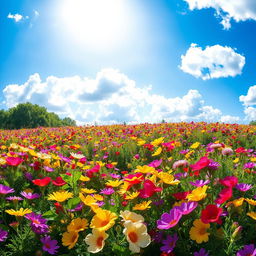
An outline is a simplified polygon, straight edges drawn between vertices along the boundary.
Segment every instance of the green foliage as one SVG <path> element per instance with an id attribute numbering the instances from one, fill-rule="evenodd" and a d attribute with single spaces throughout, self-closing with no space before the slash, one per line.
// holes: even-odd
<path id="1" fill-rule="evenodd" d="M 248 124 L 252 125 L 256 125 L 256 120 L 252 121 Z"/>
<path id="2" fill-rule="evenodd" d="M 68 117 L 62 119 L 56 114 L 51 112 L 47 112 L 47 109 L 36 104 L 26 103 L 22 103 L 6 111 L 0 109 L 0 129 L 19 129 L 26 128 L 47 127 L 51 127 L 72 126 L 76 126 L 76 122 Z"/>

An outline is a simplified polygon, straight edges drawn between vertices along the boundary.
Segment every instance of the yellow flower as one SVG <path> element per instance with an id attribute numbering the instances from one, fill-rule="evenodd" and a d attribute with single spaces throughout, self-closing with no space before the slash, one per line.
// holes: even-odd
<path id="1" fill-rule="evenodd" d="M 145 210 L 152 207 L 150 205 L 152 201 L 145 201 L 139 204 L 136 204 L 133 208 L 133 210 Z"/>
<path id="2" fill-rule="evenodd" d="M 103 196 L 98 194 L 94 194 L 93 197 L 98 201 L 103 201 L 104 199 L 104 197 Z"/>
<path id="3" fill-rule="evenodd" d="M 161 154 L 162 150 L 162 149 L 160 146 L 152 155 L 152 156 L 156 156 Z"/>
<path id="4" fill-rule="evenodd" d="M 190 147 L 191 149 L 195 149 L 199 147 L 201 143 L 200 142 L 197 142 L 193 143 Z"/>
<path id="5" fill-rule="evenodd" d="M 256 157 L 253 157 L 249 159 L 251 160 L 249 161 L 256 162 Z"/>
<path id="6" fill-rule="evenodd" d="M 67 230 L 69 232 L 79 232 L 84 230 L 88 228 L 88 223 L 87 219 L 83 218 L 84 219 L 79 218 L 75 218 L 77 219 L 72 220 L 70 224 L 68 225 Z"/>
<path id="7" fill-rule="evenodd" d="M 189 194 L 187 195 L 186 199 L 188 199 L 190 201 L 199 201 L 201 200 L 207 196 L 206 191 L 208 187 L 209 186 L 204 185 L 203 187 L 199 187 L 195 189 Z"/>
<path id="8" fill-rule="evenodd" d="M 256 220 L 256 212 L 250 212 L 248 213 L 246 214 L 255 220 Z"/>
<path id="9" fill-rule="evenodd" d="M 79 180 L 83 181 L 84 182 L 89 181 L 91 179 L 89 177 L 81 175 Z"/>
<path id="10" fill-rule="evenodd" d="M 4 158 L 0 158 L 0 165 L 5 165 L 6 164 L 6 160 Z"/>
<path id="11" fill-rule="evenodd" d="M 79 236 L 78 233 L 79 232 L 75 232 L 73 231 L 71 232 L 65 232 L 63 235 L 62 239 L 62 243 L 64 246 L 68 246 L 68 249 L 72 249 L 75 245 L 77 241 Z"/>
<path id="12" fill-rule="evenodd" d="M 155 139 L 152 143 L 151 141 L 151 145 L 155 146 L 156 147 L 162 143 L 164 142 L 164 137 L 159 137 L 161 138 Z"/>
<path id="13" fill-rule="evenodd" d="M 59 202 L 63 202 L 67 200 L 68 199 L 73 197 L 73 193 L 66 191 L 56 191 L 58 192 L 54 192 L 48 196 L 48 200 L 51 200 Z"/>
<path id="14" fill-rule="evenodd" d="M 96 229 L 93 229 L 92 232 L 92 234 L 88 234 L 84 240 L 87 245 L 89 245 L 88 249 L 87 247 L 88 252 L 95 253 L 97 253 L 102 250 L 105 244 L 105 240 L 107 239 L 109 235 L 104 232 L 105 231 L 100 231 Z"/>
<path id="15" fill-rule="evenodd" d="M 125 196 L 125 200 L 131 200 L 137 198 L 140 193 L 141 192 L 129 192 L 131 193 L 128 192 Z"/>
<path id="16" fill-rule="evenodd" d="M 142 215 L 134 213 L 135 212 L 131 212 L 127 210 L 123 211 L 122 212 L 121 210 L 120 215 L 123 219 L 124 221 L 139 222 L 144 222 L 144 217 Z"/>
<path id="17" fill-rule="evenodd" d="M 123 182 L 122 180 L 110 180 L 104 184 L 107 184 L 105 185 L 112 187 L 116 187 L 120 186 Z"/>
<path id="18" fill-rule="evenodd" d="M 98 203 L 97 205 L 97 200 L 93 197 L 91 195 L 87 195 L 86 197 L 81 193 L 79 193 L 79 197 L 84 204 L 90 207 L 91 207 L 91 208 L 94 212 L 98 207 L 99 209 Z"/>
<path id="19" fill-rule="evenodd" d="M 248 203 L 251 205 L 256 206 L 256 200 L 251 199 L 247 198 L 245 199 L 247 202 Z"/>
<path id="20" fill-rule="evenodd" d="M 110 211 L 99 208 L 99 209 L 96 210 L 96 214 L 94 216 L 91 221 L 90 227 L 93 228 L 97 229 L 100 231 L 105 231 L 109 229 L 115 224 L 115 220 L 117 219 L 117 215 L 114 213 Z"/>
<path id="21" fill-rule="evenodd" d="M 124 223 L 125 230 L 124 228 L 123 233 L 125 234 L 126 238 L 129 243 L 129 249 L 134 253 L 138 253 L 140 252 L 140 248 L 144 248 L 148 246 L 151 242 L 151 239 L 147 232 L 147 228 L 146 227 L 143 223 L 139 222 L 134 222 L 128 221 Z"/>
<path id="22" fill-rule="evenodd" d="M 210 232 L 209 234 L 207 231 L 207 229 L 210 228 L 210 224 L 206 224 L 201 221 L 200 219 L 196 219 L 193 223 L 193 226 L 190 230 L 189 234 L 191 239 L 196 241 L 198 244 L 203 242 L 207 242 L 209 239 Z"/>
<path id="23" fill-rule="evenodd" d="M 128 190 L 130 185 L 129 182 L 124 182 L 121 186 L 119 190 L 118 189 L 118 193 L 122 195 L 126 193 Z"/>
<path id="24" fill-rule="evenodd" d="M 135 171 L 133 172 L 137 173 L 138 172 L 146 174 L 149 173 L 153 173 L 155 172 L 155 168 L 145 165 L 143 166 L 137 166 Z M 139 177 L 134 177 L 134 179 L 138 178 Z M 127 178 L 126 181 L 129 181 Z"/>
<path id="25" fill-rule="evenodd" d="M 138 138 L 137 145 L 140 146 L 141 146 L 145 144 L 147 142 L 145 140 L 139 139 Z"/>
<path id="26" fill-rule="evenodd" d="M 159 172 L 158 175 L 158 177 L 163 183 L 171 185 L 176 185 L 180 183 L 180 181 L 178 180 L 174 180 L 174 176 L 168 173 L 164 172 Z"/>
<path id="27" fill-rule="evenodd" d="M 82 187 L 81 192 L 88 194 L 92 194 L 97 192 L 97 191 L 93 189 L 83 188 Z"/>
<path id="28" fill-rule="evenodd" d="M 244 198 L 242 197 L 237 199 L 236 199 L 227 203 L 226 206 L 227 207 L 232 204 L 236 207 L 238 207 L 242 205 L 244 201 Z"/>
<path id="29" fill-rule="evenodd" d="M 27 208 L 25 209 L 21 208 L 18 210 L 14 210 L 12 209 L 6 210 L 4 211 L 10 215 L 19 216 L 20 216 L 20 217 L 25 215 L 26 214 L 30 213 L 33 211 Z"/>
<path id="30" fill-rule="evenodd" d="M 238 163 L 239 162 L 239 158 L 235 158 L 233 161 L 233 163 Z"/>

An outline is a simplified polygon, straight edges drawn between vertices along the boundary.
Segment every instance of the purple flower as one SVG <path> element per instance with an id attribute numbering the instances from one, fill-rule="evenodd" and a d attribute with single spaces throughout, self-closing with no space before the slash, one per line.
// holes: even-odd
<path id="1" fill-rule="evenodd" d="M 195 256 L 208 256 L 208 252 L 203 248 L 201 248 L 199 252 L 195 252 L 194 255 Z"/>
<path id="2" fill-rule="evenodd" d="M 236 255 L 237 256 L 245 256 L 249 255 L 252 256 L 256 256 L 256 249 L 254 245 L 252 244 L 248 245 L 246 245 L 242 248 L 244 249 L 239 250 Z"/>
<path id="3" fill-rule="evenodd" d="M 40 240 L 43 244 L 43 245 L 42 249 L 52 255 L 56 254 L 59 247 L 57 244 L 57 240 L 51 240 L 51 237 L 50 236 L 46 236 L 40 239 Z"/>
<path id="4" fill-rule="evenodd" d="M 122 177 L 120 175 L 112 173 L 108 174 L 113 178 L 116 179 L 120 179 Z"/>
<path id="5" fill-rule="evenodd" d="M 176 233 L 173 236 L 167 235 L 167 238 L 166 239 L 162 241 L 163 245 L 160 249 L 163 253 L 164 252 L 168 253 L 168 254 L 172 252 L 176 245 L 176 243 L 178 239 L 178 237 Z"/>
<path id="6" fill-rule="evenodd" d="M 183 154 L 187 154 L 189 151 L 189 149 L 185 149 L 187 150 L 182 150 L 178 153 Z"/>
<path id="7" fill-rule="evenodd" d="M 152 161 L 149 165 L 148 163 L 148 166 L 156 168 L 160 166 L 162 162 L 162 159 L 158 160 L 156 160 Z"/>
<path id="8" fill-rule="evenodd" d="M 175 206 L 174 208 L 170 210 L 170 214 L 168 213 L 164 213 L 161 215 L 161 219 L 157 220 L 157 228 L 160 229 L 170 229 L 170 228 L 175 226 L 179 221 L 182 216 L 182 212 L 178 209 Z"/>
<path id="9" fill-rule="evenodd" d="M 245 169 L 254 169 L 252 168 L 256 167 L 256 164 L 252 162 L 247 162 L 249 163 L 245 163 L 243 167 Z"/>
<path id="10" fill-rule="evenodd" d="M 27 199 L 32 200 L 32 199 L 36 199 L 40 197 L 40 194 L 37 193 L 33 194 L 30 192 L 26 193 L 28 192 L 22 191 L 20 194 Z"/>
<path id="11" fill-rule="evenodd" d="M 188 173 L 184 172 L 182 173 L 178 173 L 174 174 L 175 179 L 179 179 L 187 177 Z"/>
<path id="12" fill-rule="evenodd" d="M 74 209 L 68 209 L 69 212 L 74 212 L 81 211 L 83 208 L 83 203 L 79 203 Z"/>
<path id="13" fill-rule="evenodd" d="M 245 192 L 251 189 L 253 187 L 251 186 L 253 185 L 244 183 L 240 183 L 236 185 L 236 189 L 238 189 L 240 191 Z"/>
<path id="14" fill-rule="evenodd" d="M 102 188 L 100 194 L 109 195 L 113 194 L 115 191 L 113 188 L 104 188 L 103 190 Z"/>
<path id="15" fill-rule="evenodd" d="M 0 242 L 4 242 L 7 238 L 8 234 L 8 232 L 0 228 Z"/>
<path id="16" fill-rule="evenodd" d="M 155 205 L 158 206 L 159 206 L 164 204 L 164 200 L 162 199 L 160 200 L 151 202 Z"/>
<path id="17" fill-rule="evenodd" d="M 6 198 L 6 200 L 13 201 L 19 201 L 23 200 L 23 198 L 16 196 L 10 196 Z"/>
<path id="18" fill-rule="evenodd" d="M 44 166 L 44 170 L 47 172 L 53 172 L 54 170 L 54 169 L 47 166 Z"/>
<path id="19" fill-rule="evenodd" d="M 197 180 L 194 182 L 189 182 L 190 184 L 197 187 L 201 187 L 210 183 L 210 180 L 205 180 L 207 181 L 201 180 Z"/>
<path id="20" fill-rule="evenodd" d="M 1 194 L 5 194 L 14 193 L 15 192 L 14 189 L 7 186 L 5 186 L 1 184 L 0 185 L 0 196 Z"/>
<path id="21" fill-rule="evenodd" d="M 189 201 L 191 202 L 185 202 L 183 203 L 179 206 L 176 207 L 181 211 L 182 215 L 186 215 L 192 212 L 198 205 L 198 203 L 193 201 Z"/>
<path id="22" fill-rule="evenodd" d="M 47 224 L 46 225 L 47 220 L 43 218 L 41 214 L 36 214 L 32 212 L 32 213 L 26 215 L 25 218 L 31 221 L 30 227 L 31 226 L 33 232 L 37 234 L 43 234 L 48 232 L 49 230 L 49 228 Z"/>
<path id="23" fill-rule="evenodd" d="M 155 232 L 152 236 L 152 241 L 153 239 L 156 243 L 160 243 L 162 241 L 164 233 L 162 231 L 159 231 Z"/>
<path id="24" fill-rule="evenodd" d="M 208 167 L 210 170 L 217 170 L 220 165 L 219 163 L 212 160 L 209 164 Z"/>
<path id="25" fill-rule="evenodd" d="M 31 173 L 27 172 L 25 172 L 24 175 L 26 179 L 32 181 L 33 179 L 33 177 Z"/>

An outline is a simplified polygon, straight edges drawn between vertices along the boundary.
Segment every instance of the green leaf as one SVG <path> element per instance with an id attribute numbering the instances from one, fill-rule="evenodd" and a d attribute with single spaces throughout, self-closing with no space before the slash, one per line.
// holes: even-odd
<path id="1" fill-rule="evenodd" d="M 77 182 L 80 178 L 82 174 L 82 172 L 80 171 L 74 170 L 73 172 L 72 170 L 73 182 L 76 183 L 77 183 Z"/>
<path id="2" fill-rule="evenodd" d="M 68 209 L 72 209 L 75 208 L 80 201 L 80 198 L 73 198 L 69 200 L 68 201 L 67 205 Z"/>
<path id="3" fill-rule="evenodd" d="M 58 215 L 52 210 L 48 210 L 50 211 L 45 212 L 42 216 L 48 219 L 48 220 L 52 220 L 56 218 L 55 217 Z"/>
<path id="4" fill-rule="evenodd" d="M 72 177 L 68 175 L 64 174 L 60 174 L 60 175 L 64 181 L 70 185 L 72 182 Z"/>

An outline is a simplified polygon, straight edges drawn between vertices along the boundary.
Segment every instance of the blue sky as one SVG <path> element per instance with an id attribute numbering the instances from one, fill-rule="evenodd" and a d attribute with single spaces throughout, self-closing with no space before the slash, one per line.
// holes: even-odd
<path id="1" fill-rule="evenodd" d="M 256 78 L 255 74 L 256 68 L 255 34 L 256 30 L 256 3 L 252 0 L 223 1 L 193 0 L 76 0 L 2 0 L 0 11 L 0 83 L 1 87 L 0 98 L 2 108 L 6 109 L 19 103 L 28 101 L 42 105 L 62 116 L 70 116 L 80 123 L 101 122 L 156 122 L 164 119 L 168 121 L 217 121 L 246 123 L 256 118 Z"/>

